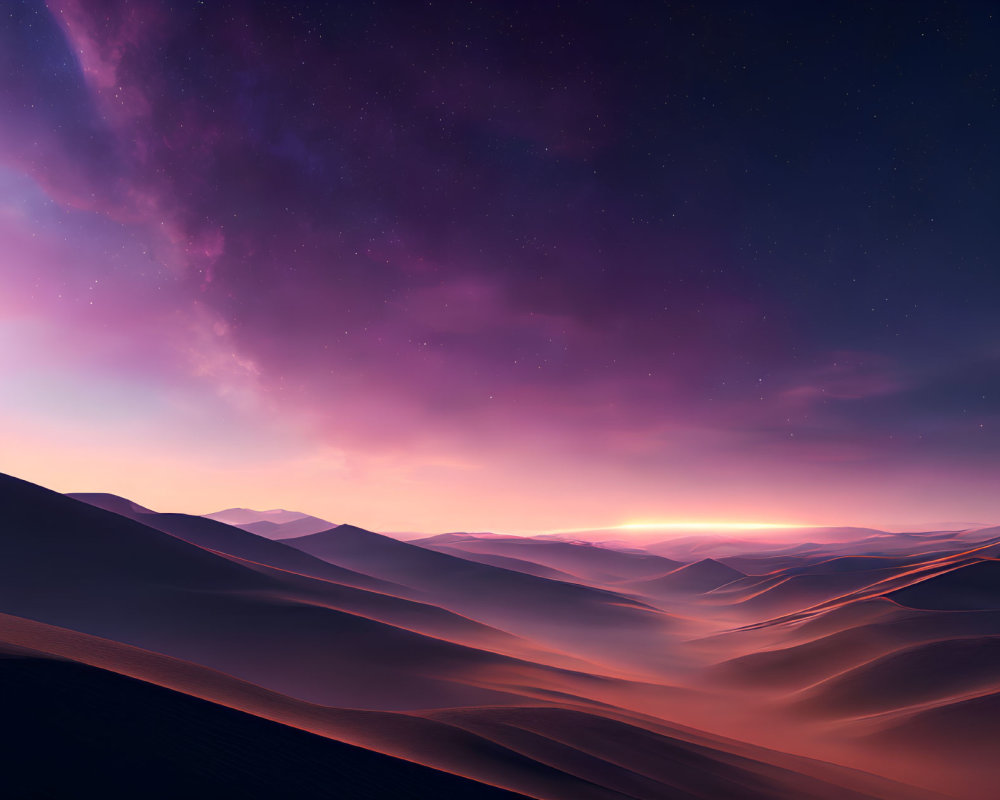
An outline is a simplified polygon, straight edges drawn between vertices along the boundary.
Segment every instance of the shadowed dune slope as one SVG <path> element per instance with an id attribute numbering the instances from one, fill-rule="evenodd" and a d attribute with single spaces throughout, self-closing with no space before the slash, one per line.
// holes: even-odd
<path id="1" fill-rule="evenodd" d="M 889 715 L 884 719 L 876 718 L 871 724 L 855 723 L 860 740 L 868 753 L 877 753 L 879 761 L 895 761 L 914 779 L 948 794 L 972 800 L 996 800 L 1000 770 L 997 763 L 997 743 L 1000 739 L 1000 690 L 976 696 Z"/>
<path id="2" fill-rule="evenodd" d="M 512 749 L 534 753 L 536 757 L 582 779 L 600 783 L 627 798 L 724 798 L 735 800 L 845 800 L 876 796 L 732 753 L 606 717 L 583 713 L 576 709 L 514 707 L 485 710 L 476 709 L 435 711 L 429 716 L 472 731 Z M 876 795 L 903 798 L 907 789 L 901 785 L 887 786 L 888 793 Z"/>
<path id="3" fill-rule="evenodd" d="M 653 579 L 641 581 L 633 581 L 628 584 L 630 589 L 652 595 L 677 592 L 692 593 L 701 593 L 710 591 L 733 581 L 747 577 L 743 573 L 714 559 L 708 558 L 677 568 L 666 574 Z"/>
<path id="4" fill-rule="evenodd" d="M 620 629 L 652 629 L 662 627 L 670 619 L 633 599 L 591 587 L 547 579 L 480 563 L 397 540 L 348 525 L 342 525 L 330 531 L 285 541 L 290 545 L 330 562 L 421 590 L 437 600 L 455 608 L 470 609 L 492 624 L 515 623 L 556 629 L 561 625 L 611 626 Z"/>
<path id="5" fill-rule="evenodd" d="M 206 665 L 304 699 L 331 704 L 367 708 L 408 708 L 514 702 L 518 697 L 507 685 L 546 685 L 561 672 L 461 643 L 454 643 L 323 604 L 320 597 L 298 592 L 297 580 L 290 583 L 280 574 L 255 569 L 133 521 L 13 478 L 0 477 L 0 498 L 6 510 L 4 531 L 0 539 L 0 610 L 155 650 Z M 58 591 L 38 592 L 38 575 L 43 575 Z"/>
<path id="6" fill-rule="evenodd" d="M 420 545 L 429 549 L 479 563 L 549 579 L 570 582 L 578 582 L 582 579 L 577 576 L 529 561 L 523 559 L 486 553 L 473 552 L 445 544 L 437 545 Z"/>
<path id="7" fill-rule="evenodd" d="M 156 512 L 121 496 L 109 493 L 66 493 L 65 496 L 130 518 L 138 514 L 156 514 Z"/>
<path id="8" fill-rule="evenodd" d="M 0 754 L 5 794 L 11 797 L 175 797 L 316 798 L 344 797 L 360 800 L 443 797 L 473 800 L 513 800 L 521 795 L 316 735 L 117 674 L 72 662 L 14 656 L 0 657 L 0 697 L 6 730 L 18 733 L 8 738 Z"/>
<path id="9" fill-rule="evenodd" d="M 785 614 L 827 602 L 873 585 L 896 574 L 892 569 L 878 570 L 850 571 L 814 574 L 790 574 L 782 573 L 780 577 L 771 577 L 760 585 L 744 588 L 742 597 L 731 591 L 726 599 L 742 612 L 760 615 Z M 722 588 L 722 592 L 729 590 L 728 586 Z"/>
<path id="10" fill-rule="evenodd" d="M 253 775 L 270 794 L 241 796 L 312 796 L 313 780 L 344 773 L 345 797 L 368 797 L 370 752 L 353 764 L 354 749 L 344 747 L 329 749 L 301 737 L 288 740 L 285 725 L 259 725 L 269 719 L 444 770 L 548 800 L 658 800 L 669 798 L 856 800 L 873 797 L 911 800 L 919 795 L 891 782 L 876 782 L 882 789 L 871 794 L 851 787 L 873 783 L 863 776 L 804 759 L 793 759 L 795 770 L 770 762 L 777 754 L 656 723 L 653 729 L 577 709 L 547 707 L 483 708 L 430 712 L 419 715 L 344 710 L 302 703 L 192 664 L 42 624 L 0 615 L 0 636 L 0 648 L 19 659 L 34 658 L 26 679 L 14 671 L 5 674 L 0 657 L 0 697 L 7 690 L 36 711 L 35 727 L 45 724 L 46 748 L 30 747 L 29 768 L 41 757 L 57 760 L 67 748 L 71 764 L 88 726 L 80 721 L 97 718 L 92 741 L 105 754 L 90 761 L 96 770 L 81 769 L 70 776 L 79 784 L 108 762 L 106 754 L 121 752 L 122 770 L 168 768 L 174 758 L 184 759 L 196 775 L 211 770 L 207 785 L 215 796 L 230 796 L 223 787 L 240 786 L 245 774 Z M 467 795 L 463 784 L 434 783 L 434 773 L 409 771 L 411 785 L 429 797 L 494 797 L 488 793 Z M 373 762 L 386 772 L 371 784 L 373 790 L 388 791 L 396 777 L 396 760 Z M 271 777 L 287 767 L 302 771 L 289 782 L 290 793 L 273 793 Z M 190 772 L 182 766 L 176 774 L 185 786 Z M 33 691 L 47 691 L 42 703 L 33 703 Z M 79 792 L 62 793 L 56 782 L 52 796 L 76 796 Z M 312 762 L 316 753 L 327 764 L 319 771 Z M 188 744 L 197 746 L 206 757 L 189 753 Z M 180 786 L 167 780 L 168 795 Z M 84 746 L 81 758 L 86 763 L 90 751 Z M 201 733 L 189 733 L 189 723 Z"/>
<path id="11" fill-rule="evenodd" d="M 308 555 L 299 550 L 248 531 L 242 528 L 205 517 L 170 513 L 157 513 L 142 509 L 129 501 L 110 495 L 69 495 L 87 503 L 121 515 L 147 526 L 202 547 L 254 562 L 301 574 L 352 586 L 388 591 L 399 588 L 391 584 Z M 105 498 L 114 498 L 116 502 L 105 502 Z"/>
<path id="12" fill-rule="evenodd" d="M 1000 609 L 1000 560 L 988 559 L 966 565 L 889 593 L 888 597 L 902 605 L 923 609 L 958 610 L 987 609 Z"/>
<path id="13" fill-rule="evenodd" d="M 918 704 L 951 699 L 1000 685 L 1000 635 L 929 642 L 900 650 L 835 676 L 809 689 L 795 703 L 802 710 L 827 716 L 849 716 L 876 713 Z"/>
<path id="14" fill-rule="evenodd" d="M 490 739 L 427 716 L 380 711 L 365 711 L 310 704 L 260 687 L 205 667 L 115 642 L 0 613 L 0 647 L 23 656 L 69 660 L 135 678 L 277 722 L 494 785 L 500 785 L 550 800 L 607 800 L 620 797 L 522 753 L 503 747 Z M 480 713 L 491 714 L 493 709 L 483 708 Z"/>
<path id="15" fill-rule="evenodd" d="M 587 543 L 575 543 L 551 541 L 517 537 L 490 537 L 486 538 L 469 538 L 448 543 L 454 550 L 478 554 L 487 554 L 517 558 L 574 575 L 584 580 L 604 583 L 660 575 L 681 566 L 681 562 L 650 554 L 627 553 Z M 432 542 L 424 546 L 436 547 L 437 543 Z"/>
<path id="16" fill-rule="evenodd" d="M 978 766 L 980 771 L 990 771 L 994 777 L 999 773 L 996 765 L 997 743 L 1000 738 L 1000 690 L 961 700 L 908 712 L 890 717 L 879 731 L 869 734 L 871 741 L 889 745 L 907 752 L 913 749 L 926 757 L 955 759 L 961 767 Z"/>
<path id="17" fill-rule="evenodd" d="M 790 646 L 750 653 L 730 659 L 709 670 L 707 674 L 745 684 L 790 689 L 802 688 L 905 648 L 948 639 L 990 637 L 1000 634 L 1000 612 L 990 610 L 959 612 L 922 611 L 901 609 L 901 613 L 891 615 L 879 621 L 853 626 L 813 640 Z"/>

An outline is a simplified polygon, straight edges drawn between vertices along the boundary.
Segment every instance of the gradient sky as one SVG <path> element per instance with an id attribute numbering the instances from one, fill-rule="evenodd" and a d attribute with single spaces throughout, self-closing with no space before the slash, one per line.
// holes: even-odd
<path id="1" fill-rule="evenodd" d="M 871 525 L 942 520 L 1000 521 L 1000 120 L 996 14 L 991 3 L 516 3 L 11 1 L 0 18 L 0 469 L 63 491 L 111 490 L 158 509 L 204 512 L 227 506 L 289 507 L 382 530 L 573 528 L 652 520 L 728 520 Z"/>

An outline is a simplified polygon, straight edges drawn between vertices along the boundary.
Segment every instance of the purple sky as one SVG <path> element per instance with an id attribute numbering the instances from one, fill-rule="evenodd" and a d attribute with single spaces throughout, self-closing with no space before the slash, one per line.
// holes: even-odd
<path id="1" fill-rule="evenodd" d="M 0 332 L 2 469 L 62 490 L 112 490 L 154 507 L 205 512 L 226 505 L 287 506 L 383 529 L 543 529 L 655 520 L 725 520 L 861 524 L 1000 519 L 1000 350 L 997 200 L 1000 119 L 994 49 L 996 22 L 987 6 L 887 5 L 876 13 L 848 3 L 808 10 L 796 4 L 637 7 L 492 4 L 97 2 L 13 2 L 0 23 Z"/>

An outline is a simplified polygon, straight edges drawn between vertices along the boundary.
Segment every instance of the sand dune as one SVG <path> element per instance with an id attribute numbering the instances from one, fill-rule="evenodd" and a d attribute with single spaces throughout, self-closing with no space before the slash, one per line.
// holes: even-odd
<path id="1" fill-rule="evenodd" d="M 955 613 L 945 612 L 908 610 L 897 607 L 901 613 L 889 615 L 875 621 L 846 627 L 833 633 L 798 644 L 738 656 L 716 666 L 713 671 L 719 678 L 743 684 L 798 689 L 823 680 L 843 671 L 861 666 L 871 661 L 907 647 L 951 638 L 992 636 L 1000 634 L 1000 612 L 990 610 Z"/>
<path id="2" fill-rule="evenodd" d="M 790 622 L 799 622 L 788 637 L 797 641 L 816 639 L 833 633 L 882 620 L 899 619 L 912 613 L 896 604 L 882 597 L 878 597 L 868 600 L 861 600 L 839 605 L 814 613 L 805 613 L 784 618 Z"/>
<path id="3" fill-rule="evenodd" d="M 3 688 L 17 693 L 16 711 L 37 710 L 26 730 L 35 731 L 38 719 L 58 721 L 56 736 L 49 726 L 48 747 L 31 751 L 19 769 L 38 764 L 37 753 L 64 752 L 90 766 L 109 765 L 108 757 L 119 757 L 123 773 L 134 779 L 133 770 L 179 765 L 163 785 L 167 795 L 207 769 L 220 786 L 246 787 L 252 797 L 254 779 L 266 793 L 283 769 L 299 769 L 290 785 L 310 796 L 332 774 L 341 774 L 350 796 L 368 797 L 367 792 L 392 791 L 395 781 L 407 781 L 397 797 L 409 790 L 430 793 L 422 796 L 493 797 L 439 770 L 553 800 L 688 797 L 783 798 L 859 800 L 874 797 L 903 800 L 908 789 L 883 782 L 875 795 L 855 788 L 872 782 L 863 776 L 798 759 L 790 770 L 779 755 L 741 745 L 732 750 L 724 741 L 655 724 L 647 727 L 583 710 L 549 707 L 477 708 L 412 715 L 344 710 L 304 704 L 197 666 L 114 643 L 16 618 L 0 616 L 0 647 L 16 657 L 0 661 Z M 63 778 L 87 785 L 95 769 L 83 769 L 53 778 L 54 790 Z M 386 753 L 435 767 L 434 772 L 378 755 Z M 80 724 L 96 715 L 98 726 Z M 340 740 L 331 743 L 305 731 Z M 367 748 L 362 753 L 340 741 Z M 5 669 L 9 660 L 25 666 Z M 274 749 L 269 757 L 260 747 Z"/>
<path id="4" fill-rule="evenodd" d="M 871 714 L 915 705 L 952 699 L 1000 685 L 1000 636 L 982 636 L 929 642 L 900 650 L 839 674 L 807 690 L 794 702 L 802 710 L 827 716 L 851 716 Z"/>
<path id="5" fill-rule="evenodd" d="M 912 780 L 947 794 L 972 800 L 994 800 L 997 795 L 997 778 L 1000 771 L 996 762 L 996 744 L 1000 737 L 1000 691 L 993 691 L 977 696 L 876 718 L 868 722 L 850 727 L 843 733 L 859 742 L 857 751 L 872 761 L 871 754 L 875 754 L 877 768 L 890 767 L 907 774 Z"/>
<path id="6" fill-rule="evenodd" d="M 682 566 L 653 579 L 629 582 L 627 586 L 632 590 L 653 596 L 675 593 L 698 593 L 707 592 L 746 577 L 743 573 L 714 559 L 706 558 L 692 564 Z"/>
<path id="7" fill-rule="evenodd" d="M 738 605 L 741 611 L 758 615 L 774 615 L 814 606 L 863 588 L 895 574 L 892 570 L 867 570 L 850 572 L 835 572 L 827 574 L 789 574 L 785 571 L 778 580 L 772 578 L 766 586 L 748 587 L 741 597 L 727 596 L 725 601 Z"/>
<path id="8" fill-rule="evenodd" d="M 734 798 L 761 800 L 858 797 L 857 792 L 775 767 L 762 768 L 762 763 L 612 719 L 570 709 L 517 707 L 485 711 L 478 709 L 433 712 L 432 717 L 477 733 L 515 751 L 537 754 L 553 766 L 586 782 L 609 788 L 616 797 L 655 798 L 675 797 Z"/>
<path id="9" fill-rule="evenodd" d="M 254 534 L 235 526 L 204 517 L 180 514 L 150 512 L 122 498 L 116 498 L 117 502 L 107 502 L 103 499 L 111 496 L 71 495 L 92 505 L 112 511 L 147 526 L 205 548 L 250 561 L 352 586 L 390 591 L 398 588 L 387 582 L 340 567 L 310 556 L 299 550 Z"/>
<path id="10" fill-rule="evenodd" d="M 318 796 L 334 782 L 352 796 L 490 796 L 491 786 L 543 800 L 782 798 L 914 800 L 929 795 L 914 783 L 974 800 L 987 800 L 998 775 L 984 738 L 995 742 L 1000 630 L 995 536 L 949 531 L 898 534 L 842 529 L 801 532 L 745 549 L 736 536 L 716 545 L 696 536 L 673 546 L 701 556 L 682 566 L 634 546 L 589 544 L 556 537 L 528 539 L 482 534 L 446 534 L 411 544 L 345 524 L 279 542 L 213 519 L 153 511 L 109 494 L 68 498 L 15 479 L 0 476 L 0 655 L 0 691 L 27 733 L 24 766 L 42 749 L 41 735 L 92 789 L 110 767 L 101 754 L 119 750 L 122 776 L 144 769 L 171 773 L 163 793 L 191 792 L 204 772 L 214 793 L 272 796 L 282 773 L 297 773 L 286 785 L 298 796 Z M 270 536 L 309 519 L 295 512 L 221 512 Z M 6 772 L 23 781 L 35 768 Z M 49 791 L 65 794 L 68 786 L 52 781 Z M 79 732 L 93 716 L 89 741 Z"/>
<path id="11" fill-rule="evenodd" d="M 420 545 L 436 551 L 456 556 L 463 559 L 540 577 L 573 583 L 581 581 L 580 577 L 529 561 L 523 559 L 486 553 L 473 552 L 448 545 Z"/>
<path id="12" fill-rule="evenodd" d="M 108 493 L 67 493 L 66 496 L 109 511 L 130 517 L 137 514 L 154 514 L 157 513 L 128 499 L 120 496 Z"/>
<path id="13" fill-rule="evenodd" d="M 574 543 L 550 541 L 519 537 L 490 537 L 486 538 L 468 538 L 447 543 L 453 551 L 509 557 L 530 562 L 573 575 L 586 581 L 604 584 L 630 579 L 659 575 L 682 566 L 679 562 L 653 555 L 626 553 L 588 543 Z M 435 547 L 435 542 L 426 542 L 424 546 Z"/>
<path id="14" fill-rule="evenodd" d="M 890 717 L 881 724 L 878 731 L 870 735 L 872 743 L 887 744 L 907 752 L 917 751 L 923 758 L 944 759 L 955 759 L 960 770 L 973 769 L 978 772 L 996 776 L 996 743 L 1000 737 L 1000 690 L 994 690 L 969 698 L 933 706 Z M 995 792 L 996 783 L 990 789 Z"/>
<path id="15" fill-rule="evenodd" d="M 709 673 L 721 679 L 745 685 L 791 689 L 800 688 L 819 681 L 837 672 L 854 667 L 867 660 L 884 654 L 892 648 L 892 643 L 883 637 L 883 632 L 874 626 L 861 626 L 805 643 L 789 647 L 742 655 L 719 664 Z"/>
<path id="16" fill-rule="evenodd" d="M 435 603 L 512 632 L 537 637 L 593 659 L 617 662 L 624 658 L 670 658 L 670 654 L 657 641 L 676 627 L 679 621 L 632 598 L 590 587 L 543 578 L 472 561 L 407 543 L 344 524 L 330 531 L 285 542 L 330 562 L 419 590 Z M 631 640 L 631 646 L 623 649 L 624 640 Z"/>
<path id="17" fill-rule="evenodd" d="M 895 557 L 868 555 L 860 556 L 838 556 L 831 558 L 825 558 L 806 564 L 785 568 L 783 572 L 790 575 L 797 574 L 814 574 L 821 575 L 834 574 L 875 572 L 910 566 L 922 558 L 917 556 Z"/>
<path id="18" fill-rule="evenodd" d="M 904 588 L 891 592 L 887 596 L 900 604 L 916 608 L 949 610 L 1000 609 L 1000 560 L 990 559 L 965 565 Z"/>
<path id="19" fill-rule="evenodd" d="M 310 597 L 296 577 L 291 583 L 281 574 L 255 569 L 120 516 L 10 478 L 0 479 L 0 494 L 8 510 L 5 535 L 0 542 L 0 605 L 5 611 L 185 658 L 315 702 L 374 708 L 398 708 L 511 702 L 513 697 L 506 687 L 521 682 L 545 684 L 544 667 L 378 621 L 378 605 L 362 616 L 323 602 L 324 582 L 309 582 L 315 593 Z M 38 592 L 36 575 L 44 574 L 59 586 L 59 592 Z M 475 641 L 474 623 L 462 621 L 464 635 Z M 431 609 L 437 623 L 448 612 Z"/>
<path id="20" fill-rule="evenodd" d="M 475 799 L 524 797 L 488 785 L 309 733 L 123 676 L 71 662 L 46 659 L 0 656 L 0 693 L 6 729 L 18 734 L 7 738 L 0 761 L 4 764 L 4 790 L 8 797 L 175 797 L 328 798 L 332 795 L 363 799 L 442 797 Z"/>

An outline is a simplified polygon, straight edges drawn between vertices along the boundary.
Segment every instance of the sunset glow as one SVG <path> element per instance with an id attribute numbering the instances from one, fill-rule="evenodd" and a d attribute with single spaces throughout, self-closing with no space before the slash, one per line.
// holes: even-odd
<path id="1" fill-rule="evenodd" d="M 904 37 L 926 49 L 893 67 L 842 60 L 874 39 L 848 26 L 820 52 L 761 60 L 758 53 L 793 46 L 763 15 L 702 22 L 694 9 L 669 19 L 640 47 L 614 5 L 552 20 L 428 6 L 419 12 L 394 3 L 295 16 L 267 4 L 178 4 L 148 0 L 100 10 L 84 0 L 15 3 L 0 30 L 0 50 L 11 66 L 0 75 L 0 372 L 0 454 L 8 471 L 62 490 L 114 490 L 154 507 L 203 512 L 235 504 L 293 508 L 386 530 L 581 528 L 594 519 L 667 520 L 666 526 L 769 528 L 768 518 L 859 525 L 1000 517 L 1000 421 L 995 303 L 1000 236 L 995 221 L 996 152 L 984 115 L 993 97 L 974 43 L 957 50 L 915 28 Z"/>
<path id="2" fill-rule="evenodd" d="M 716 522 L 694 521 L 676 521 L 672 522 L 638 522 L 621 524 L 613 527 L 614 529 L 629 530 L 668 529 L 718 530 L 752 530 L 811 527 L 799 524 L 750 522 L 730 522 L 720 521 Z"/>

